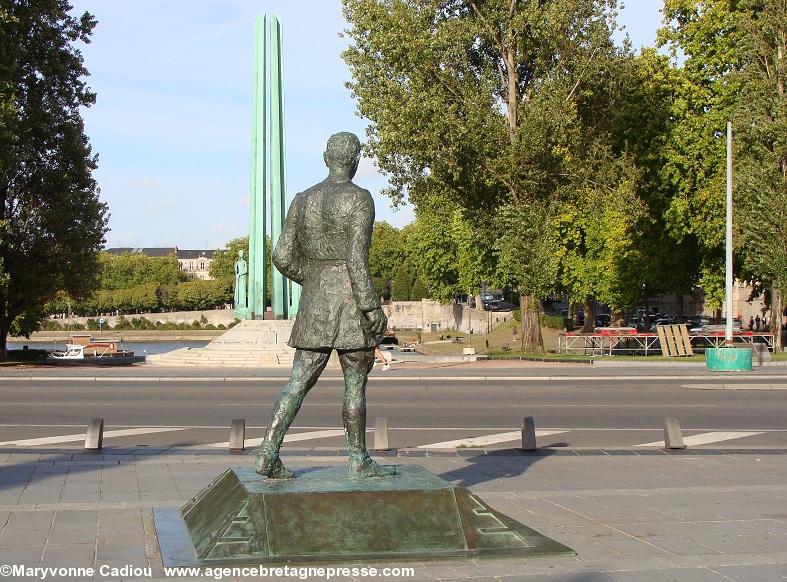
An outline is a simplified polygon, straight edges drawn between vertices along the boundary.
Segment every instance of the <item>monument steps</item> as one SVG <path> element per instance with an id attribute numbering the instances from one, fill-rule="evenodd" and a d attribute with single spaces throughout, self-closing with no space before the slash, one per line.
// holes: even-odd
<path id="1" fill-rule="evenodd" d="M 186 367 L 281 368 L 292 366 L 295 350 L 286 345 L 294 322 L 285 320 L 249 320 L 243 321 L 215 339 L 204 348 L 183 348 L 162 354 L 152 355 L 146 358 L 147 363 L 159 366 Z"/>

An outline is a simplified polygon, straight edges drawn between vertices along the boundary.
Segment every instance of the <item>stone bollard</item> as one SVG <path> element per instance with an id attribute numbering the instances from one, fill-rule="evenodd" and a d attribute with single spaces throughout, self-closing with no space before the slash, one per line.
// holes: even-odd
<path id="1" fill-rule="evenodd" d="M 664 441 L 666 449 L 684 449 L 687 447 L 684 443 L 681 428 L 678 420 L 672 417 L 664 418 Z"/>
<path id="2" fill-rule="evenodd" d="M 89 423 L 86 432 L 84 447 L 87 450 L 100 450 L 103 445 L 103 440 L 104 422 L 103 418 L 92 418 Z"/>
<path id="3" fill-rule="evenodd" d="M 229 449 L 232 451 L 241 451 L 245 450 L 245 419 L 242 418 L 232 419 L 229 442 Z"/>
<path id="4" fill-rule="evenodd" d="M 523 418 L 523 427 L 521 431 L 522 441 L 522 449 L 528 451 L 533 451 L 537 449 L 537 446 L 534 420 L 532 416 L 528 416 Z"/>
<path id="5" fill-rule="evenodd" d="M 386 417 L 376 417 L 375 421 L 374 436 L 375 450 L 384 451 L 389 450 L 388 422 Z"/>

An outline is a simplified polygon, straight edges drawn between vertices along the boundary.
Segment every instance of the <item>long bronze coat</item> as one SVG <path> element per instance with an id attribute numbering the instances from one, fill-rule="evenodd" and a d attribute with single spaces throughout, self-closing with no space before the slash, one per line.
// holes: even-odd
<path id="1" fill-rule="evenodd" d="M 329 176 L 326 180 L 298 194 L 290 206 L 283 229 L 273 254 L 273 263 L 287 277 L 303 286 L 299 308 L 289 342 L 290 347 L 306 349 L 331 348 L 345 350 L 372 348 L 380 340 L 367 335 L 365 313 L 381 306 L 369 273 L 368 256 L 374 219 L 374 205 L 370 193 L 351 182 L 334 180 Z"/>

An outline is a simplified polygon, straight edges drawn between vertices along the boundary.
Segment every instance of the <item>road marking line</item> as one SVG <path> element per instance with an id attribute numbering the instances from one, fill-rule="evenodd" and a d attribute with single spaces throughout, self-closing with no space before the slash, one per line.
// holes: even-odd
<path id="1" fill-rule="evenodd" d="M 31 446 L 55 444 L 84 440 L 86 437 L 86 433 L 37 438 L 0 442 L 0 445 Z M 104 432 L 102 437 L 107 438 L 157 433 L 184 430 L 180 427 L 162 427 L 160 428 L 141 428 L 114 430 Z"/>
<path id="2" fill-rule="evenodd" d="M 424 449 L 436 449 L 457 448 L 461 446 L 480 447 L 487 445 L 518 440 L 521 439 L 521 430 L 476 437 L 472 437 L 423 445 L 417 447 Z M 540 430 L 536 430 L 536 436 L 546 436 L 568 432 L 569 431 Z"/>
<path id="3" fill-rule="evenodd" d="M 568 408 L 581 407 L 595 407 L 606 408 L 610 407 L 621 408 L 640 407 L 647 408 L 662 407 L 671 408 L 678 407 L 682 408 L 693 407 L 718 407 L 714 404 L 679 404 L 674 404 L 512 404 L 508 406 L 529 408 L 542 407 Z"/>
<path id="4" fill-rule="evenodd" d="M 711 390 L 787 390 L 787 384 L 759 384 L 755 383 L 749 384 L 684 384 L 681 388 L 688 389 Z"/>
<path id="5" fill-rule="evenodd" d="M 285 443 L 333 437 L 344 435 L 344 429 L 332 429 L 328 430 L 323 430 L 298 433 L 293 433 L 285 435 L 284 440 Z M 228 448 L 230 441 L 224 442 L 196 445 L 197 447 L 218 448 Z M 259 446 L 263 439 L 261 438 L 247 439 L 245 443 L 246 447 L 250 447 Z"/>
<path id="6" fill-rule="evenodd" d="M 736 439 L 763 434 L 763 432 L 723 431 L 710 432 L 684 437 L 683 441 L 685 445 L 690 446 L 709 444 L 719 442 Z M 655 442 L 633 445 L 636 447 L 661 447 L 665 446 L 664 441 L 655 441 Z"/>

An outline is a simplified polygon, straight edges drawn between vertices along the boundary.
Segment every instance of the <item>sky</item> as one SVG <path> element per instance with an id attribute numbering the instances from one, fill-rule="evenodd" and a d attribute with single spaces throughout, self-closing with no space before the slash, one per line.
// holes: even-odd
<path id="1" fill-rule="evenodd" d="M 95 176 L 111 215 L 106 247 L 178 247 L 182 249 L 219 249 L 229 240 L 248 234 L 253 36 L 255 16 L 265 13 L 277 15 L 282 23 L 288 199 L 326 176 L 322 156 L 327 138 L 337 131 L 353 131 L 363 142 L 368 121 L 357 116 L 355 104 L 345 84 L 351 76 L 340 55 L 349 41 L 339 35 L 347 25 L 342 16 L 340 0 L 72 0 L 75 15 L 88 10 L 98 21 L 90 44 L 81 47 L 89 74 L 88 84 L 97 94 L 97 103 L 83 112 L 87 134 L 100 161 Z M 619 21 L 630 37 L 634 48 L 652 45 L 660 22 L 662 0 L 631 0 L 620 11 Z M 412 207 L 393 209 L 388 198 L 378 193 L 387 184 L 370 159 L 363 158 L 354 181 L 374 194 L 377 218 L 400 228 L 414 219 Z"/>

